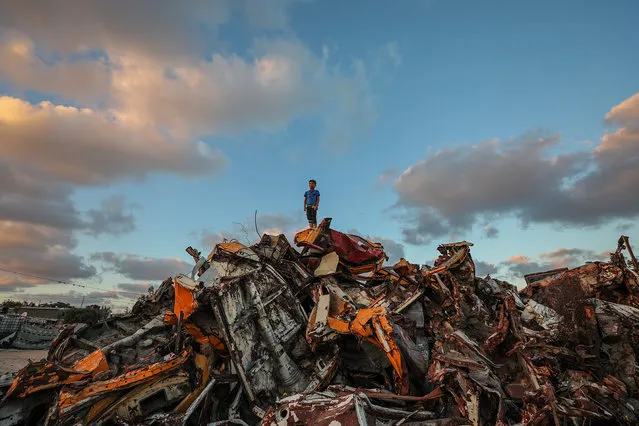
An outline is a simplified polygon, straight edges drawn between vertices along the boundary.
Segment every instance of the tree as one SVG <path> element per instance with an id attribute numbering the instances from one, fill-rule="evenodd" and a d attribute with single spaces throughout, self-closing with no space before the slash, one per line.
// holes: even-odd
<path id="1" fill-rule="evenodd" d="M 84 323 L 92 325 L 97 323 L 100 319 L 100 315 L 99 311 L 94 309 L 88 308 L 77 308 L 73 307 L 63 311 L 60 315 L 61 319 L 64 324 L 77 323 Z"/>
<path id="2" fill-rule="evenodd" d="M 75 323 L 86 323 L 92 325 L 107 318 L 111 313 L 111 308 L 107 307 L 101 307 L 97 305 L 91 305 L 84 308 L 80 308 L 72 307 L 63 311 L 60 315 L 62 322 L 66 324 Z"/>
<path id="3" fill-rule="evenodd" d="M 23 304 L 22 302 L 8 299 L 2 302 L 2 307 L 11 308 L 18 308 L 23 306 Z"/>
<path id="4" fill-rule="evenodd" d="M 63 302 L 56 302 L 52 303 L 46 303 L 39 305 L 43 307 L 63 308 L 71 308 L 72 306 L 71 304 Z"/>
<path id="5" fill-rule="evenodd" d="M 11 309 L 15 309 L 19 308 L 23 306 L 23 302 L 8 299 L 4 301 L 3 300 L 0 310 L 3 314 L 5 314 Z"/>

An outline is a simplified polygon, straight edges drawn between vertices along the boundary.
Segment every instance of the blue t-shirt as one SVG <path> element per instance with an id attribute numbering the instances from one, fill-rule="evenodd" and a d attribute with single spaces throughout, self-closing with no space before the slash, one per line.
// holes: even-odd
<path id="1" fill-rule="evenodd" d="M 317 201 L 317 197 L 321 196 L 320 195 L 320 192 L 316 189 L 312 190 L 309 190 L 305 192 L 306 202 L 307 205 L 315 205 Z"/>

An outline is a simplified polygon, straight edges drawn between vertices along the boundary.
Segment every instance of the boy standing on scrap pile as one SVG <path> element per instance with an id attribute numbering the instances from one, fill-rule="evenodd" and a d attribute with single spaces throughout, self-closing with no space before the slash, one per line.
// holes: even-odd
<path id="1" fill-rule="evenodd" d="M 317 226 L 317 210 L 319 205 L 320 197 L 320 193 L 316 188 L 316 181 L 312 178 L 309 182 L 309 190 L 304 193 L 304 211 L 306 211 L 307 218 L 311 230 Z"/>

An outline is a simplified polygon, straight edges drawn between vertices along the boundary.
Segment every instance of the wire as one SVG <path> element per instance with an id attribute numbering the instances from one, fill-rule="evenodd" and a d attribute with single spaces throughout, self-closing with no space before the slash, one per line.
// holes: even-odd
<path id="1" fill-rule="evenodd" d="M 37 275 L 20 272 L 4 269 L 0 268 L 0 272 L 1 271 L 14 274 L 26 276 L 39 279 L 58 283 L 65 284 L 70 284 L 70 283 L 63 281 L 47 277 L 39 276 Z"/>
<path id="2" fill-rule="evenodd" d="M 80 284 L 59 280 L 53 278 L 47 277 L 16 271 L 0 268 L 0 271 L 17 275 L 20 275 L 38 279 L 51 282 L 89 289 L 97 290 L 110 293 L 115 293 L 133 295 L 139 296 L 144 293 L 127 292 L 127 291 L 112 290 L 101 288 Z"/>
<path id="3" fill-rule="evenodd" d="M 257 234 L 260 239 L 262 239 L 262 236 L 258 228 L 257 219 L 257 208 L 255 211 L 254 219 L 255 229 Z"/>
<path id="4" fill-rule="evenodd" d="M 88 300 L 94 299 L 98 300 L 106 300 L 110 299 L 108 294 L 106 295 L 97 295 L 83 294 L 79 293 L 74 295 L 72 294 L 58 294 L 48 293 L 44 294 L 38 293 L 32 294 L 21 293 L 16 296 L 17 298 L 33 300 L 40 299 L 44 300 L 49 299 L 52 301 L 61 300 L 79 300 L 84 297 Z"/>

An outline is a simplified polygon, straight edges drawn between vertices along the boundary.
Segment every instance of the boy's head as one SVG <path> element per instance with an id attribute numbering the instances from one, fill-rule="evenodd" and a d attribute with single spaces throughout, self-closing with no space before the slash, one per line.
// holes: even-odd
<path id="1" fill-rule="evenodd" d="M 316 181 L 314 179 L 310 179 L 312 180 L 309 180 L 309 187 L 311 190 L 315 189 L 316 185 Z"/>

